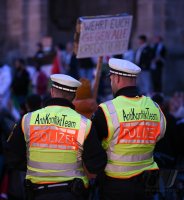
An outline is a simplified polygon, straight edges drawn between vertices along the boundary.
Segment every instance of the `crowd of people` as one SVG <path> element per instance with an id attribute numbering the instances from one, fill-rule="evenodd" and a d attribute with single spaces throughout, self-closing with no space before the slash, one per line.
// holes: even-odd
<path id="1" fill-rule="evenodd" d="M 37 49 L 33 57 L 25 59 L 21 58 L 16 58 L 11 62 L 11 66 L 4 63 L 0 63 L 0 75 L 2 82 L 0 89 L 1 103 L 5 108 L 9 104 L 10 96 L 13 97 L 14 103 L 19 110 L 24 101 L 26 96 L 31 93 L 35 93 L 39 95 L 43 98 L 47 96 L 49 85 L 49 75 L 58 73 L 67 74 L 77 79 L 84 78 L 88 79 L 93 87 L 97 60 L 96 58 L 91 58 L 77 59 L 73 52 L 73 46 L 71 42 L 69 42 L 65 45 L 59 44 L 54 48 L 46 48 L 40 43 L 37 44 Z M 141 93 L 150 95 L 154 92 L 162 92 L 162 73 L 165 63 L 166 49 L 161 36 L 156 36 L 151 43 L 148 43 L 148 38 L 144 35 L 139 35 L 137 42 L 137 48 L 135 51 L 131 49 L 124 53 L 125 54 L 114 56 L 116 57 L 123 58 L 132 62 L 135 63 L 142 68 L 142 73 L 138 78 L 138 86 Z M 100 102 L 106 98 L 111 98 L 110 94 L 111 92 L 108 77 L 105 75 L 108 73 L 107 66 L 108 60 L 110 57 L 106 56 L 103 60 L 103 65 L 99 90 L 99 97 L 98 101 Z"/>
<path id="2" fill-rule="evenodd" d="M 95 66 L 97 61 L 92 58 L 78 59 L 74 56 L 72 43 L 68 42 L 65 47 L 59 44 L 55 49 L 45 49 L 41 43 L 37 44 L 38 49 L 32 58 L 23 59 L 17 57 L 10 66 L 4 63 L 0 63 L 0 78 L 1 82 L 0 89 L 0 133 L 1 138 L 0 151 L 0 181 L 1 179 L 0 193 L 1 199 L 25 199 L 23 185 L 23 181 L 25 174 L 24 170 L 25 166 L 18 166 L 19 170 L 13 165 L 14 161 L 9 159 L 9 147 L 7 141 L 11 135 L 15 123 L 19 124 L 24 114 L 31 111 L 34 111 L 44 106 L 45 100 L 49 98 L 50 94 L 49 92 L 51 83 L 49 78 L 51 74 L 66 74 L 71 76 L 78 80 L 80 79 L 83 84 L 79 89 L 73 102 L 76 106 L 76 110 L 90 118 L 97 108 L 99 103 L 113 98 L 110 85 L 110 80 L 107 68 L 109 57 L 104 57 L 98 96 L 97 100 L 93 98 L 93 87 L 95 75 Z M 138 36 L 138 46 L 136 51 L 130 50 L 121 55 L 114 56 L 131 61 L 140 66 L 142 71 L 137 80 L 138 87 L 141 94 L 148 95 L 160 106 L 167 120 L 167 127 L 165 137 L 157 143 L 154 153 L 155 159 L 161 169 L 166 169 L 171 170 L 177 173 L 176 177 L 173 182 L 169 183 L 169 187 L 157 190 L 154 198 L 159 199 L 164 198 L 169 200 L 183 198 L 184 179 L 183 176 L 184 158 L 183 160 L 184 152 L 182 147 L 184 136 L 183 137 L 184 127 L 184 92 L 176 92 L 170 97 L 164 95 L 162 85 L 162 71 L 165 66 L 166 49 L 161 36 L 156 36 L 150 45 L 145 35 Z M 86 109 L 90 110 L 86 114 Z"/>

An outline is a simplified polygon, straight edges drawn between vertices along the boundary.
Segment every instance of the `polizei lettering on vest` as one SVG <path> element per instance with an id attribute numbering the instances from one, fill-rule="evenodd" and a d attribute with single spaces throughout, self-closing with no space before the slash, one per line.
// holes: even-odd
<path id="1" fill-rule="evenodd" d="M 123 108 L 123 111 L 122 112 L 124 121 L 135 120 L 146 120 L 157 121 L 159 120 L 159 116 L 157 114 L 153 113 L 150 112 L 149 108 L 145 108 L 145 110 L 141 110 L 141 112 L 135 112 L 135 108 L 130 108 L 132 109 L 128 112 L 126 112 Z"/>
<path id="2" fill-rule="evenodd" d="M 40 117 L 40 114 L 37 114 L 35 121 L 34 125 L 35 123 L 35 125 L 38 124 L 38 125 L 43 124 L 54 124 L 59 126 L 66 127 L 75 128 L 76 126 L 76 122 L 68 120 L 67 121 L 68 116 L 63 114 L 62 113 L 61 117 L 55 116 L 54 117 L 49 115 L 51 114 L 50 113 L 46 114 L 44 117 Z"/>

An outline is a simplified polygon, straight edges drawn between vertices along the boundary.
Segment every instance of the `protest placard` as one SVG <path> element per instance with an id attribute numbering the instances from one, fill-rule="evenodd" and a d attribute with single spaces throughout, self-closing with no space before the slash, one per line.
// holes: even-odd
<path id="1" fill-rule="evenodd" d="M 132 21 L 132 16 L 123 14 L 117 14 L 119 15 L 109 16 L 84 17 L 79 17 L 76 27 L 76 31 L 74 39 L 75 39 L 74 48 L 74 50 L 78 58 L 96 57 L 99 56 L 112 55 L 121 54 L 125 51 L 127 50 L 131 29 Z"/>

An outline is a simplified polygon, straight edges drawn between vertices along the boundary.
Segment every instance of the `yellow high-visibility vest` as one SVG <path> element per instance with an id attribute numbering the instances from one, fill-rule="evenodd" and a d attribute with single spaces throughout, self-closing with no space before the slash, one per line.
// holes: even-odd
<path id="1" fill-rule="evenodd" d="M 91 121 L 79 114 L 71 108 L 62 106 L 48 106 L 37 111 L 30 113 L 26 114 L 23 118 L 22 123 L 22 127 L 24 134 L 25 139 L 27 146 L 27 170 L 26 179 L 30 180 L 33 183 L 54 183 L 68 181 L 77 178 L 81 178 L 86 186 L 88 184 L 88 180 L 84 173 L 81 160 L 83 143 L 89 132 L 91 127 Z"/>
<path id="2" fill-rule="evenodd" d="M 152 101 L 149 97 L 144 97 L 130 98 L 123 96 L 119 96 L 113 100 L 107 102 L 100 105 L 105 115 L 107 123 L 108 129 L 108 137 L 103 140 L 102 144 L 104 149 L 107 151 L 108 161 L 105 172 L 108 176 L 116 178 L 129 178 L 139 174 L 146 170 L 158 169 L 157 165 L 153 159 L 153 151 L 156 143 L 159 138 L 162 137 L 165 131 L 166 122 L 163 114 L 157 104 Z"/>

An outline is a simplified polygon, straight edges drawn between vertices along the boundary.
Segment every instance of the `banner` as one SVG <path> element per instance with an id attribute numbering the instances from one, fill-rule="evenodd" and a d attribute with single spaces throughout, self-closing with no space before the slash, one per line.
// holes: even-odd
<path id="1" fill-rule="evenodd" d="M 75 42 L 74 43 L 74 51 L 76 54 L 78 59 L 79 58 L 95 57 L 99 56 L 112 55 L 121 54 L 125 51 L 127 50 L 130 35 L 132 23 L 132 16 L 128 15 L 120 14 L 119 15 L 109 16 L 84 17 L 79 17 L 76 27 L 76 32 L 74 38 Z"/>

